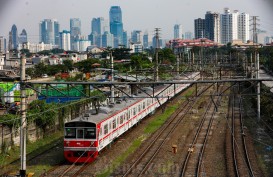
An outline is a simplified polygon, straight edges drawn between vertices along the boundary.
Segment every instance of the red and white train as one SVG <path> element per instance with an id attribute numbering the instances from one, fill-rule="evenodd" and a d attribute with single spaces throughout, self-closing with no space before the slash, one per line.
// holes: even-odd
<path id="1" fill-rule="evenodd" d="M 158 99 L 154 98 L 147 98 L 147 93 L 141 93 L 137 96 L 143 98 L 129 98 L 111 107 L 100 107 L 98 111 L 94 114 L 95 110 L 88 110 L 85 114 L 65 123 L 64 138 L 64 157 L 70 162 L 77 162 L 82 163 L 94 161 L 98 155 L 100 151 L 138 122 L 149 114 L 153 112 L 161 105 L 165 103 L 168 99 L 173 97 L 191 85 L 189 84 L 173 84 L 172 86 L 162 85 L 156 87 L 154 95 L 157 95 Z M 199 72 L 191 73 L 182 80 L 190 79 L 196 80 L 199 79 Z M 152 95 L 152 88 L 143 88 L 148 93 Z"/>

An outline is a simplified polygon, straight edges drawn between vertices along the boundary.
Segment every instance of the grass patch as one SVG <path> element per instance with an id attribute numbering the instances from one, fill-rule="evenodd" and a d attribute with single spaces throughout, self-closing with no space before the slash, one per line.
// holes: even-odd
<path id="1" fill-rule="evenodd" d="M 160 115 L 155 118 L 157 119 L 155 119 L 151 122 L 149 124 L 144 130 L 145 135 L 146 134 L 150 134 L 153 133 L 164 124 L 169 117 L 177 110 L 178 106 L 178 104 L 175 105 L 167 107 L 163 114 Z"/>
<path id="2" fill-rule="evenodd" d="M 27 142 L 27 158 L 31 158 L 44 151 L 50 148 L 55 145 L 55 143 L 59 141 L 63 135 L 63 134 L 62 130 L 51 135 L 49 135 L 42 139 L 38 140 L 35 142 Z M 0 162 L 1 166 L 9 164 L 13 162 L 19 162 L 20 160 L 20 147 L 18 146 L 13 146 L 10 151 L 6 152 L 8 153 L 0 154 Z"/>

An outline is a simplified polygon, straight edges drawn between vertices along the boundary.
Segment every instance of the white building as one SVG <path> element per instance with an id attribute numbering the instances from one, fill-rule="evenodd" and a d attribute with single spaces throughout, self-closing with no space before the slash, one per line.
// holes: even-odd
<path id="1" fill-rule="evenodd" d="M 4 56 L 1 52 L 0 55 L 0 70 L 4 70 L 3 69 L 5 63 Z"/>
<path id="2" fill-rule="evenodd" d="M 242 40 L 243 43 L 247 43 L 247 42 L 250 38 L 250 26 L 249 22 L 250 18 L 249 19 L 249 14 L 245 13 L 241 13 L 238 17 L 238 39 Z"/>
<path id="3" fill-rule="evenodd" d="M 71 50 L 70 45 L 71 47 L 70 42 L 71 42 L 70 39 L 70 32 L 65 30 L 63 30 L 63 32 L 58 33 L 60 34 L 59 39 L 60 41 L 59 42 L 60 48 L 65 50 L 66 51 Z"/>
<path id="4" fill-rule="evenodd" d="M 5 53 L 6 51 L 6 39 L 2 36 L 0 36 L 0 52 Z"/>
<path id="5" fill-rule="evenodd" d="M 88 46 L 91 46 L 91 41 L 82 39 L 77 41 L 72 45 L 74 45 L 74 49 L 79 52 L 85 52 L 87 50 Z"/>
<path id="6" fill-rule="evenodd" d="M 130 53 L 142 53 L 143 51 L 143 45 L 139 43 L 131 43 L 129 47 L 130 47 L 131 50 Z"/>
<path id="7" fill-rule="evenodd" d="M 46 44 L 42 43 L 44 42 L 38 44 L 30 43 L 28 42 L 24 44 L 19 44 L 18 46 L 18 50 L 20 50 L 24 48 L 24 49 L 28 49 L 31 53 L 35 53 L 45 50 L 51 50 L 55 48 L 58 48 L 58 45 Z"/>
<path id="8" fill-rule="evenodd" d="M 238 16 L 239 14 L 237 10 L 235 10 L 232 14 L 228 8 L 225 8 L 224 10 L 224 14 L 221 14 L 220 19 L 221 33 L 220 31 L 221 37 L 221 43 L 224 44 L 228 44 L 226 43 L 231 42 L 234 40 L 238 39 Z"/>
<path id="9" fill-rule="evenodd" d="M 181 24 L 175 24 L 174 27 L 174 39 L 179 39 L 177 38 L 182 39 L 183 39 L 183 35 L 182 26 Z"/>

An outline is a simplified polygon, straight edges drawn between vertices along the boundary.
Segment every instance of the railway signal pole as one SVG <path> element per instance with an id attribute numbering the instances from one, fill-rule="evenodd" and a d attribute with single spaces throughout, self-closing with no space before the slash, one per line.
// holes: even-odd
<path id="1" fill-rule="evenodd" d="M 26 59 L 24 54 L 22 54 L 21 57 L 21 64 L 20 81 L 21 99 L 21 118 L 20 137 L 20 154 L 21 162 L 20 177 L 25 177 L 26 175 L 26 136 L 27 132 L 26 127 L 27 123 L 26 116 L 26 101 L 25 82 L 25 67 Z"/>

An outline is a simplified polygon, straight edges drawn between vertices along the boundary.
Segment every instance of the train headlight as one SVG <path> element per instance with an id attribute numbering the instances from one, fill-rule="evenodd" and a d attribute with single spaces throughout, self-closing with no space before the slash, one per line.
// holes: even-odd
<path id="1" fill-rule="evenodd" d="M 66 142 L 66 146 L 69 146 L 69 143 L 71 142 L 67 141 Z"/>

